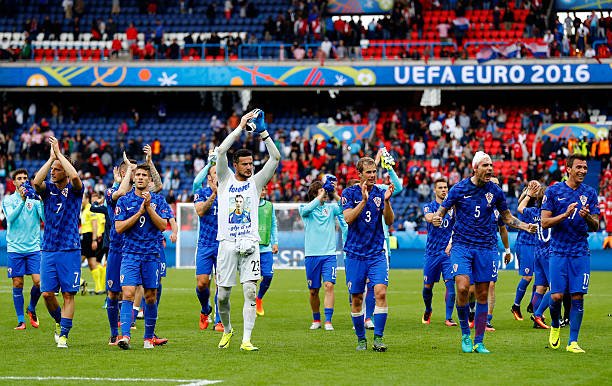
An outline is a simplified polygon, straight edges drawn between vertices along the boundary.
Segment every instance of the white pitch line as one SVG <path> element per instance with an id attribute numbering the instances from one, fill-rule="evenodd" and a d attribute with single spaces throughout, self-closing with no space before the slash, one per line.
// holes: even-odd
<path id="1" fill-rule="evenodd" d="M 47 381 L 59 380 L 62 381 L 83 381 L 106 382 L 157 382 L 176 383 L 185 386 L 201 386 L 219 383 L 223 381 L 219 380 L 188 379 L 169 379 L 147 378 L 113 378 L 91 377 L 67 377 L 51 376 L 47 377 L 35 376 L 0 376 L 0 380 L 24 380 Z"/>

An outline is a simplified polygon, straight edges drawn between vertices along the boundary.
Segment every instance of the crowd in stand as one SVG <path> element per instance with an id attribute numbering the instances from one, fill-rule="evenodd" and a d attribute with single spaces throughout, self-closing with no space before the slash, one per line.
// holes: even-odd
<path id="1" fill-rule="evenodd" d="M 570 14 L 562 20 L 558 18 L 548 20 L 546 16 L 548 3 L 540 1 L 506 1 L 438 0 L 422 2 L 418 0 L 396 1 L 391 13 L 363 25 L 361 17 L 354 17 L 349 21 L 339 19 L 333 20 L 326 12 L 327 1 L 292 0 L 286 10 L 279 11 L 276 17 L 269 16 L 263 25 L 263 33 L 259 36 L 253 33 L 242 37 L 232 34 L 220 37 L 217 33 L 199 34 L 194 38 L 186 28 L 184 40 L 165 38 L 165 28 L 162 14 L 170 7 L 179 7 L 181 13 L 190 14 L 194 11 L 193 1 L 165 1 L 155 0 L 139 1 L 140 12 L 160 16 L 153 27 L 144 27 L 131 23 L 125 31 L 119 31 L 115 18 L 121 11 L 118 0 L 114 1 L 108 17 L 93 20 L 91 26 L 84 25 L 82 18 L 87 9 L 84 0 L 67 0 L 63 3 L 69 31 L 77 42 L 83 33 L 88 33 L 93 41 L 112 41 L 109 57 L 115 57 L 125 52 L 138 59 L 224 57 L 225 52 L 221 53 L 221 46 L 226 47 L 228 57 L 237 57 L 239 45 L 273 42 L 286 45 L 283 49 L 283 57 L 299 60 L 333 58 L 338 59 L 359 58 L 366 40 L 414 40 L 415 32 L 419 40 L 424 39 L 424 13 L 442 10 L 454 10 L 453 16 L 436 24 L 436 38 L 441 42 L 454 42 L 455 46 L 444 46 L 439 53 L 430 52 L 430 48 L 410 49 L 400 53 L 398 57 L 419 59 L 436 56 L 464 59 L 469 55 L 463 47 L 468 29 L 477 29 L 485 27 L 465 17 L 466 13 L 474 9 L 483 9 L 492 13 L 492 30 L 510 29 L 515 20 L 514 13 L 518 10 L 527 10 L 522 38 L 537 38 L 549 47 L 549 56 L 610 57 L 608 42 L 612 42 L 612 16 L 594 12 L 584 20 Z M 32 41 L 41 33 L 45 40 L 57 40 L 62 30 L 62 21 L 45 16 L 41 22 L 35 17 L 26 21 L 22 27 L 25 37 L 24 46 L 17 50 L 10 48 L 3 50 L 2 57 L 30 59 L 33 52 Z M 253 0 L 226 0 L 209 3 L 203 16 L 210 24 L 219 19 L 256 18 L 259 12 Z M 529 56 L 529 51 L 522 46 L 521 56 Z M 192 45 L 210 45 L 205 51 Z M 145 35 L 144 41 L 138 41 L 139 32 Z M 121 40 L 119 33 L 125 33 L 125 40 Z M 596 41 L 605 42 L 594 47 Z M 235 28 L 226 32 L 236 32 Z M 519 38 L 517 44 L 523 46 Z"/>
<path id="2" fill-rule="evenodd" d="M 610 136 L 591 139 L 573 137 L 557 140 L 535 134 L 543 124 L 558 122 L 588 122 L 587 110 L 579 106 L 566 110 L 556 103 L 539 111 L 525 111 L 521 116 L 521 126 L 511 131 L 506 130 L 507 115 L 502 107 L 480 105 L 470 111 L 463 105 L 452 104 L 444 108 L 414 110 L 400 109 L 384 114 L 375 106 L 365 109 L 343 108 L 327 119 L 336 123 L 370 123 L 379 128 L 370 140 L 349 142 L 334 138 L 314 140 L 295 128 L 279 128 L 272 134 L 283 158 L 282 164 L 268 186 L 268 194 L 273 201 L 306 201 L 308 184 L 325 173 L 333 173 L 339 177 L 339 185 L 344 186 L 349 179 L 358 178 L 354 162 L 361 156 L 374 154 L 384 145 L 396 160 L 396 170 L 405 188 L 403 193 L 411 202 L 398 217 L 396 229 L 412 229 L 421 215 L 419 203 L 430 199 L 432 183 L 439 177 L 446 176 L 451 185 L 470 174 L 470 162 L 475 151 L 496 140 L 500 145 L 499 151 L 491 151 L 494 162 L 510 161 L 511 168 L 496 167 L 503 188 L 509 198 L 516 198 L 526 181 L 536 179 L 548 184 L 562 179 L 565 159 L 569 154 L 577 152 L 601 161 L 604 173 L 610 174 Z M 49 149 L 45 138 L 58 134 L 63 152 L 71 155 L 89 190 L 101 190 L 110 180 L 113 167 L 125 151 L 129 158 L 142 158 L 143 138 L 130 135 L 130 129 L 139 125 L 140 115 L 136 109 L 131 110 L 129 119 L 121 123 L 114 138 L 95 138 L 83 135 L 79 129 L 74 133 L 53 133 L 53 127 L 59 122 L 73 122 L 78 126 L 79 112 L 75 105 L 64 109 L 53 103 L 43 111 L 34 104 L 24 107 L 4 104 L 0 140 L 0 196 L 14 188 L 9 176 L 24 160 L 46 159 Z M 235 111 L 226 119 L 214 115 L 200 138 L 184 157 L 183 172 L 192 177 L 203 168 L 209 151 L 220 143 L 230 130 L 238 125 L 239 117 Z M 168 199 L 174 203 L 191 201 L 190 192 L 181 188 L 180 171 L 176 165 L 160 171 Z M 256 169 L 265 161 L 260 155 L 266 153 L 260 138 L 249 135 L 235 145 L 253 150 Z M 612 178 L 601 178 L 600 193 L 603 201 L 612 201 Z M 152 144 L 154 160 L 159 161 L 164 157 L 162 144 L 157 138 Z M 164 122 L 167 113 L 160 115 L 160 105 L 157 109 L 157 120 Z M 379 174 L 380 181 L 388 181 L 389 175 Z M 274 112 L 265 115 L 273 123 Z M 166 154 L 169 160 L 178 155 Z"/>

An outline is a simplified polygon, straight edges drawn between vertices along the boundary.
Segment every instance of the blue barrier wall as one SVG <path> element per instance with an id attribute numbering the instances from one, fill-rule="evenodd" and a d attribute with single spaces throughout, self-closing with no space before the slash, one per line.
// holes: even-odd
<path id="1" fill-rule="evenodd" d="M 426 235 L 406 232 L 395 232 L 398 242 L 398 249 L 392 251 L 391 261 L 391 268 L 404 269 L 420 269 L 423 265 L 423 257 L 426 239 Z M 279 232 L 279 243 L 280 249 L 279 253 L 275 258 L 275 263 L 279 268 L 286 267 L 303 266 L 303 232 Z M 599 270 L 612 271 L 612 250 L 602 250 L 605 234 L 600 232 L 590 235 L 589 240 L 591 251 L 591 270 Z M 175 245 L 170 242 L 166 231 L 166 239 L 167 245 L 165 250 L 168 267 L 174 267 L 176 263 L 176 252 Z M 0 231 L 0 266 L 6 266 L 7 262 L 6 253 L 6 231 Z M 196 239 L 197 235 L 195 231 L 181 232 L 183 246 L 192 245 L 195 253 Z M 502 265 L 502 269 L 519 269 L 515 258 L 508 266 Z M 510 232 L 509 236 L 511 248 L 514 253 L 514 244 L 517 232 Z M 339 265 L 343 267 L 342 258 L 338 258 Z M 503 251 L 501 241 L 498 246 L 500 251 Z M 340 257 L 341 252 L 337 252 Z"/>

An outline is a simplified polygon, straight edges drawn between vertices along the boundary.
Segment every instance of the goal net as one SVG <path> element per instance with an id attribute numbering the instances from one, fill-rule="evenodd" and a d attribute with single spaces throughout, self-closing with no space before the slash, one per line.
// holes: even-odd
<path id="1" fill-rule="evenodd" d="M 274 269 L 304 268 L 304 225 L 298 210 L 300 203 L 273 203 L 278 226 L 278 242 L 279 252 L 274 257 Z M 195 257 L 199 228 L 199 219 L 192 203 L 178 203 L 177 208 L 177 222 L 179 226 L 179 230 L 176 246 L 176 268 L 195 268 Z M 336 228 L 337 238 L 336 254 L 339 268 L 344 266 L 342 250 L 342 237 L 338 224 Z"/>

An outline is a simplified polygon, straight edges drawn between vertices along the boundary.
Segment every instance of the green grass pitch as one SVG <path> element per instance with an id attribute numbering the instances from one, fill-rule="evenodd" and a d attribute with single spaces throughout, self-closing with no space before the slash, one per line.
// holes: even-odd
<path id="1" fill-rule="evenodd" d="M 434 288 L 434 312 L 431 326 L 422 325 L 421 271 L 412 270 L 394 270 L 390 272 L 389 317 L 384 337 L 390 349 L 387 353 L 355 352 L 356 339 L 352 328 L 343 271 L 339 271 L 333 332 L 308 330 L 311 321 L 304 270 L 278 270 L 264 301 L 266 315 L 257 319 L 252 341 L 262 351 L 249 353 L 239 351 L 242 332 L 242 290 L 238 286 L 232 293 L 232 320 L 236 333 L 227 351 L 216 348 L 221 334 L 212 330 L 198 331 L 199 304 L 195 294 L 194 270 L 170 270 L 165 281 L 156 332 L 170 339 L 169 345 L 146 351 L 142 348 L 143 323 L 139 321 L 137 331 L 133 332 L 133 350 L 125 351 L 107 345 L 108 324 L 102 296 L 77 296 L 74 326 L 69 339 L 69 350 L 55 348 L 51 319 L 41 301 L 38 310 L 42 328 L 13 331 L 16 322 L 8 279 L 0 287 L 1 335 L 3 344 L 0 355 L 0 384 L 80 385 L 87 384 L 132 385 L 136 384 L 171 385 L 182 384 L 171 380 L 219 380 L 226 384 L 327 384 L 331 385 L 358 384 L 491 384 L 573 384 L 588 385 L 611 384 L 612 374 L 612 272 L 592 272 L 590 294 L 586 297 L 584 321 L 579 341 L 587 353 L 583 355 L 569 354 L 562 348 L 557 351 L 546 348 L 548 332 L 532 329 L 531 321 L 516 322 L 509 311 L 519 277 L 515 272 L 501 272 L 498 286 L 494 325 L 498 331 L 486 333 L 485 342 L 493 355 L 464 354 L 460 352 L 460 329 L 444 327 L 443 285 L 439 284 Z M 76 380 L 81 377 L 94 378 L 149 378 L 146 382 Z M 72 379 L 21 380 L 7 377 L 77 377 Z M 568 328 L 562 330 L 562 342 L 566 342 L 569 332 Z M 29 290 L 23 293 L 29 301 Z M 85 278 L 90 279 L 89 272 L 84 272 Z M 369 343 L 373 333 L 368 331 Z"/>

